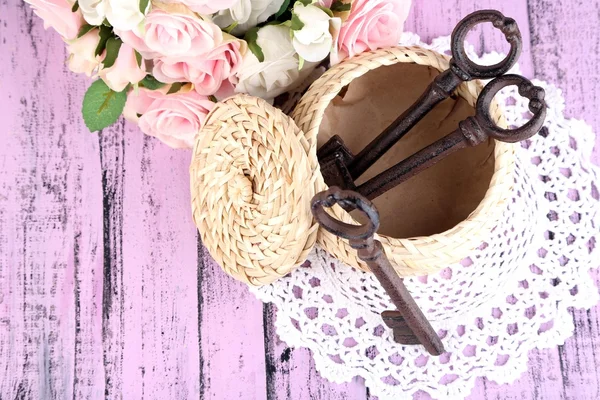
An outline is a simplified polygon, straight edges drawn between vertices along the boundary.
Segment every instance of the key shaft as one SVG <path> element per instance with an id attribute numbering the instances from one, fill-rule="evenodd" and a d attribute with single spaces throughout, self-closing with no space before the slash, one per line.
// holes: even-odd
<path id="1" fill-rule="evenodd" d="M 439 103 L 449 97 L 462 81 L 461 77 L 451 68 L 438 75 L 416 102 L 414 103 L 380 134 L 353 158 L 352 162 L 348 166 L 352 179 L 356 180 L 400 140 Z"/>
<path id="2" fill-rule="evenodd" d="M 438 75 L 421 96 L 404 112 L 380 134 L 355 156 L 347 167 L 353 180 L 356 180 L 400 140 L 439 103 L 451 96 L 461 83 L 475 79 L 488 79 L 498 77 L 506 73 L 515 65 L 522 50 L 522 38 L 517 24 L 514 19 L 505 17 L 502 13 L 495 10 L 481 10 L 473 13 L 464 18 L 458 23 L 453 32 L 451 42 L 452 59 L 449 64 L 450 68 Z M 466 54 L 464 42 L 470 30 L 477 25 L 484 22 L 491 22 L 493 26 L 502 32 L 511 48 L 505 59 L 497 64 L 488 66 L 475 64 Z"/>
<path id="3" fill-rule="evenodd" d="M 444 352 L 444 347 L 442 342 L 406 287 L 403 281 L 394 270 L 387 257 L 380 242 L 374 239 L 372 246 L 358 250 L 358 256 L 367 263 L 371 271 L 379 281 L 386 292 L 397 309 L 402 318 L 412 333 L 431 355 L 439 356 Z M 399 340 L 411 341 L 411 337 L 398 325 L 396 334 L 400 335 Z M 384 322 L 388 323 L 384 315 Z"/>
<path id="4" fill-rule="evenodd" d="M 318 193 L 312 200 L 311 210 L 315 218 L 324 229 L 342 238 L 349 240 L 351 246 L 358 251 L 359 258 L 365 261 L 396 307 L 398 311 L 384 311 L 381 316 L 388 327 L 392 328 L 395 341 L 401 344 L 409 345 L 422 344 L 430 354 L 438 356 L 444 352 L 444 347 L 432 326 L 421 311 L 403 282 L 394 269 L 386 255 L 381 243 L 373 238 L 379 226 L 379 214 L 371 202 L 356 192 L 333 187 L 326 191 Z M 367 216 L 367 223 L 363 225 L 350 225 L 336 219 L 325 211 L 325 207 L 331 207 L 337 204 L 345 208 L 357 209 Z"/>
<path id="5" fill-rule="evenodd" d="M 476 115 L 460 122 L 458 129 L 417 152 L 359 186 L 355 190 L 362 195 L 371 200 L 429 168 L 456 151 L 471 146 L 476 146 L 491 138 L 505 142 L 513 143 L 527 139 L 531 137 L 541 130 L 546 116 L 546 105 L 544 101 L 545 94 L 543 89 L 534 85 L 527 79 L 517 75 L 505 75 L 495 79 L 484 88 L 479 97 L 476 107 Z M 503 88 L 512 85 L 518 86 L 519 94 L 529 100 L 529 108 L 533 115 L 529 121 L 521 127 L 506 129 L 497 126 L 491 115 L 490 110 L 495 95 Z"/>

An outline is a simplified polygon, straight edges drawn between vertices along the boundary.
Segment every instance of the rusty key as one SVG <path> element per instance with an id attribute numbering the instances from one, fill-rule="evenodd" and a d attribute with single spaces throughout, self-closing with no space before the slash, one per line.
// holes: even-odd
<path id="1" fill-rule="evenodd" d="M 545 93 L 543 88 L 535 86 L 527 79 L 518 75 L 505 75 L 492 80 L 482 91 L 478 99 L 476 107 L 476 115 L 459 123 L 459 128 L 441 139 L 426 147 L 359 186 L 354 189 L 369 199 L 373 199 L 385 192 L 435 164 L 454 152 L 469 146 L 475 146 L 490 138 L 505 142 L 514 143 L 527 139 L 539 132 L 545 122 L 546 112 Z M 494 97 L 503 87 L 516 85 L 521 96 L 529 99 L 529 109 L 533 114 L 532 118 L 522 127 L 511 129 L 504 129 L 497 126 L 490 114 L 490 108 Z"/>
<path id="2" fill-rule="evenodd" d="M 402 279 L 395 271 L 390 263 L 380 242 L 374 239 L 374 235 L 379 227 L 379 214 L 371 202 L 356 192 L 335 187 L 331 187 L 326 191 L 318 193 L 312 200 L 311 209 L 314 217 L 324 229 L 342 238 L 349 240 L 351 246 L 357 250 L 359 258 L 367 263 L 371 271 L 378 280 L 397 308 L 397 311 L 383 311 L 382 317 L 387 326 L 393 329 L 394 339 L 397 343 L 408 345 L 422 344 L 430 354 L 437 356 L 445 352 L 444 347 L 439 337 L 416 303 L 404 284 Z M 358 209 L 367 216 L 368 222 L 364 225 L 350 225 L 336 219 L 326 212 L 325 207 L 333 207 L 336 203 L 347 209 Z"/>
<path id="3" fill-rule="evenodd" d="M 354 181 L 373 165 L 376 161 L 400 140 L 414 126 L 438 104 L 451 95 L 462 82 L 474 79 L 491 79 L 502 75 L 509 71 L 515 64 L 520 55 L 522 47 L 522 41 L 520 32 L 514 19 L 506 17 L 497 10 L 481 10 L 470 14 L 458 23 L 452 34 L 451 50 L 453 58 L 450 62 L 450 68 L 436 77 L 419 99 L 379 135 L 355 156 L 345 145 L 339 136 L 335 135 L 319 150 L 318 155 L 326 182 L 330 185 L 338 184 L 350 189 L 354 187 Z M 498 64 L 487 66 L 479 65 L 470 60 L 465 51 L 465 40 L 469 31 L 475 26 L 485 22 L 490 22 L 505 35 L 507 41 L 511 47 L 508 55 Z"/>

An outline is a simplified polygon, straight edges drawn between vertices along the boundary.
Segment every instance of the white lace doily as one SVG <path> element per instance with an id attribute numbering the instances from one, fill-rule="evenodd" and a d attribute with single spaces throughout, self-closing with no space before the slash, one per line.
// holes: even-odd
<path id="1" fill-rule="evenodd" d="M 583 121 L 564 119 L 564 101 L 560 89 L 544 82 L 534 81 L 546 90 L 549 109 L 545 131 L 518 147 L 516 181 L 513 199 L 500 224 L 486 242 L 462 263 L 449 266 L 436 275 L 404 280 L 414 297 L 442 338 L 447 352 L 438 358 L 429 356 L 421 346 L 402 346 L 393 342 L 391 332 L 382 322 L 379 312 L 393 308 L 386 294 L 372 275 L 345 266 L 320 249 L 314 250 L 304 267 L 271 285 L 251 290 L 263 301 L 275 303 L 277 310 L 276 328 L 281 339 L 291 346 L 308 347 L 312 352 L 317 368 L 323 377 L 338 383 L 349 381 L 356 376 L 362 376 L 373 394 L 381 400 L 410 398 L 418 391 L 423 391 L 438 399 L 462 399 L 470 393 L 477 377 L 486 377 L 499 383 L 510 383 L 526 371 L 529 349 L 555 347 L 572 335 L 574 326 L 568 307 L 590 308 L 599 301 L 598 291 L 588 271 L 599 266 L 595 243 L 600 232 L 600 206 L 597 182 L 598 169 L 589 162 L 595 134 Z M 498 97 L 511 124 L 522 125 L 527 117 L 526 104 L 513 87 L 504 90 Z M 408 34 L 403 36 L 403 44 L 417 44 L 448 53 L 449 37 L 436 39 L 430 47 L 421 43 L 416 35 Z M 503 58 L 496 53 L 479 58 L 482 63 L 489 64 Z"/>

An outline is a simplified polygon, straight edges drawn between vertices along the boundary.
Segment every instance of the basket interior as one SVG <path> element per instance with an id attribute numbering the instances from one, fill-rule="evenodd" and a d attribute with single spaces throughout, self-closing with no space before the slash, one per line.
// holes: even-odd
<path id="1" fill-rule="evenodd" d="M 430 235 L 446 231 L 465 219 L 473 212 L 484 197 L 494 172 L 494 141 L 490 140 L 479 146 L 458 151 L 422 173 L 382 195 L 374 201 L 380 213 L 381 226 L 378 233 L 397 238 L 405 238 Z M 433 68 L 414 64 L 399 63 L 394 65 L 373 70 L 352 82 L 328 105 L 319 132 L 318 143 L 319 147 L 335 134 L 339 134 L 355 155 L 391 123 L 421 95 L 428 85 L 439 72 Z M 421 121 L 356 182 L 361 183 L 381 172 L 422 148 L 456 129 L 459 122 L 475 112 L 465 99 L 452 97 L 441 103 Z"/>

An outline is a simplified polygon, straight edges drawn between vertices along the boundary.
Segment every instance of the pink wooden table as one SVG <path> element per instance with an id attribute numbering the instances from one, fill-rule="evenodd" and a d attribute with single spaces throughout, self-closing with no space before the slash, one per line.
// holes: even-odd
<path id="1" fill-rule="evenodd" d="M 190 215 L 188 174 L 189 152 L 172 150 L 123 122 L 99 134 L 87 132 L 79 115 L 80 103 L 89 81 L 68 71 L 64 64 L 65 50 L 57 34 L 44 32 L 41 22 L 21 0 L 1 0 L 0 5 L 0 357 L 0 399 L 122 398 L 127 399 L 369 399 L 368 391 L 360 380 L 342 385 L 330 384 L 318 375 L 308 351 L 288 348 L 274 335 L 274 308 L 260 304 L 242 285 L 225 276 L 203 251 Z M 518 20 L 526 43 L 521 63 L 526 73 L 559 84 L 565 91 L 568 116 L 585 118 L 600 133 L 600 29 L 600 1 L 537 0 L 471 1 L 416 0 L 406 28 L 419 34 L 426 40 L 449 33 L 459 18 L 476 9 L 497 7 Z M 531 352 L 528 373 L 510 387 L 479 379 L 471 399 L 599 399 L 599 309 L 588 311 L 573 311 L 576 327 L 575 336 L 556 349 Z M 477 37 L 479 49 L 492 50 L 500 37 Z M 595 161 L 600 162 L 600 152 L 596 148 Z"/>

